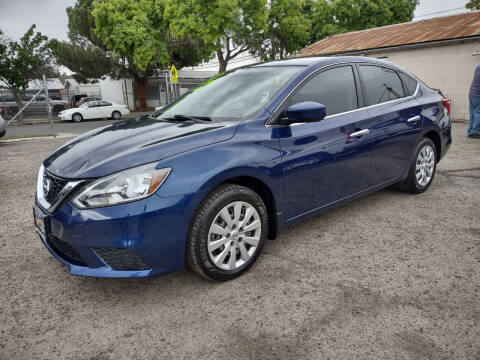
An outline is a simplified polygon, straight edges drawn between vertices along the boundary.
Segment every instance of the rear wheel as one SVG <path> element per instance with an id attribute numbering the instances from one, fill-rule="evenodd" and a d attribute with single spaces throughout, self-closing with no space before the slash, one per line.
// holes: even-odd
<path id="1" fill-rule="evenodd" d="M 72 116 L 72 120 L 76 122 L 81 122 L 83 120 L 83 116 L 79 113 L 74 113 Z"/>
<path id="2" fill-rule="evenodd" d="M 118 120 L 121 118 L 121 113 L 118 111 L 114 111 L 111 116 L 113 118 L 111 119 Z"/>
<path id="3" fill-rule="evenodd" d="M 421 193 L 427 190 L 433 181 L 436 169 L 436 165 L 437 161 L 436 156 L 436 151 L 434 143 L 429 138 L 423 138 L 417 146 L 416 154 L 414 160 L 411 165 L 407 178 L 399 184 L 399 188 L 403 191 L 416 194 Z"/>
<path id="4" fill-rule="evenodd" d="M 239 276 L 249 268 L 255 261 L 260 253 L 267 235 L 268 223 L 268 217 L 266 208 L 260 196 L 248 188 L 231 184 L 226 184 L 215 189 L 200 205 L 194 217 L 187 242 L 187 262 L 192 269 L 206 278 L 219 281 L 227 281 Z"/>

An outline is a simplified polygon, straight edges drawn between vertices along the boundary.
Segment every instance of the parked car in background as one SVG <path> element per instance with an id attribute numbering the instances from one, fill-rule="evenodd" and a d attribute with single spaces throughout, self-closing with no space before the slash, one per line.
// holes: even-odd
<path id="1" fill-rule="evenodd" d="M 48 111 L 47 108 L 48 100 L 46 96 L 40 93 L 24 110 L 24 114 L 28 115 L 37 116 L 42 116 L 46 115 Z M 8 93 L 0 95 L 0 106 L 5 110 L 3 111 L 8 112 L 8 116 L 12 116 L 17 113 L 21 109 L 19 109 L 14 97 L 13 94 Z M 53 113 L 56 114 L 68 108 L 68 102 L 60 100 L 54 100 L 50 99 L 50 105 Z M 28 103 L 33 97 L 33 95 L 27 94 L 22 98 L 24 105 Z"/>
<path id="2" fill-rule="evenodd" d="M 78 107 L 78 102 L 83 98 L 89 96 L 86 94 L 76 94 L 71 97 L 71 108 Z"/>
<path id="3" fill-rule="evenodd" d="M 101 101 L 102 99 L 98 97 L 83 97 L 77 102 L 76 107 L 79 107 L 85 103 L 93 101 Z"/>
<path id="4" fill-rule="evenodd" d="M 118 120 L 124 115 L 128 115 L 129 111 L 126 105 L 117 104 L 107 101 L 92 101 L 84 104 L 77 108 L 73 108 L 60 112 L 58 116 L 62 120 L 72 120 L 76 122 L 79 122 L 85 119 L 108 118 Z"/>
<path id="5" fill-rule="evenodd" d="M 403 191 L 416 194 L 426 191 L 433 182 L 437 164 L 447 152 L 451 143 L 450 101 L 405 70 L 387 61 L 363 57 L 294 58 L 292 59 L 248 66 L 229 71 L 198 86 L 155 114 L 136 120 L 123 121 L 91 131 L 66 143 L 44 161 L 39 171 L 34 215 L 41 241 L 57 259 L 67 266 L 71 274 L 104 277 L 142 277 L 179 270 L 186 264 L 205 278 L 222 281 L 233 279 L 247 270 L 256 260 L 267 238 L 272 238 L 288 225 L 395 184 Z"/>
<path id="6" fill-rule="evenodd" d="M 5 136 L 6 132 L 6 122 L 4 118 L 2 116 L 2 108 L 0 108 L 0 138 L 4 136 Z"/>

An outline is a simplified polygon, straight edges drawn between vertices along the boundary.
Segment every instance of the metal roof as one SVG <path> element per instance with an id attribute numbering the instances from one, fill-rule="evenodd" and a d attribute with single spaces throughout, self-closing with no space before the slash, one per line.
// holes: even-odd
<path id="1" fill-rule="evenodd" d="M 320 55 L 346 53 L 366 50 L 386 48 L 407 45 L 427 43 L 439 41 L 458 39 L 480 36 L 480 11 L 456 15 L 436 18 L 420 21 L 392 25 L 336 35 L 326 38 L 307 47 L 300 51 L 300 56 Z"/>

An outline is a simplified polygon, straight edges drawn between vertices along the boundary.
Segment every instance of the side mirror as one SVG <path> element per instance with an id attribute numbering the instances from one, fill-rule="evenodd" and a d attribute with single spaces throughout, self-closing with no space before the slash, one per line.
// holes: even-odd
<path id="1" fill-rule="evenodd" d="M 295 104 L 291 106 L 286 110 L 288 122 L 289 124 L 297 123 L 314 122 L 322 120 L 326 117 L 326 106 L 322 104 L 315 102 L 310 101 L 306 101 Z"/>

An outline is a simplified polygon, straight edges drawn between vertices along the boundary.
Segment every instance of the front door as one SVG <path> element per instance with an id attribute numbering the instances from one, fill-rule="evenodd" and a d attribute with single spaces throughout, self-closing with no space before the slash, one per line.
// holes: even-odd
<path id="1" fill-rule="evenodd" d="M 371 136 L 368 129 L 372 124 L 367 110 L 361 109 L 357 89 L 358 83 L 353 66 L 345 65 L 325 70 L 311 78 L 283 104 L 282 110 L 293 104 L 305 101 L 313 101 L 324 104 L 327 110 L 327 117 L 319 122 L 298 124 L 279 129 L 281 150 L 283 154 L 284 194 L 287 219 L 292 220 L 304 214 L 336 202 L 368 188 L 370 181 L 370 158 Z"/>

